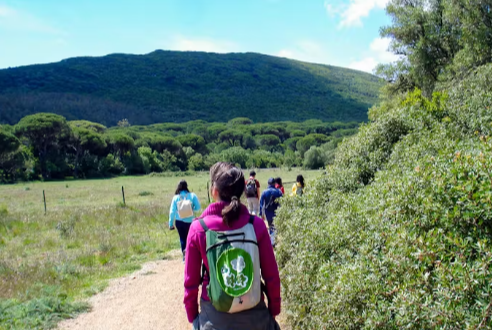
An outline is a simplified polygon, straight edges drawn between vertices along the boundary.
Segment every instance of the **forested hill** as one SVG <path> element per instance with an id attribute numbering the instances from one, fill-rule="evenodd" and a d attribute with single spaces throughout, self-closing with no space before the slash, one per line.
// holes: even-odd
<path id="1" fill-rule="evenodd" d="M 367 111 L 376 101 L 382 82 L 375 76 L 362 72 L 331 66 L 312 64 L 253 53 L 220 54 L 197 52 L 156 51 L 146 55 L 133 55 L 115 54 L 102 57 L 87 57 L 73 58 L 50 64 L 36 65 L 0 70 L 0 123 L 16 124 L 23 116 L 39 112 L 53 112 L 64 116 L 69 120 L 84 119 L 112 126 L 125 117 L 130 123 L 143 125 L 161 122 L 182 122 L 199 119 L 224 122 L 236 117 L 247 117 L 257 122 L 279 121 L 283 120 L 298 121 L 315 118 L 327 121 L 363 121 L 367 119 Z"/>

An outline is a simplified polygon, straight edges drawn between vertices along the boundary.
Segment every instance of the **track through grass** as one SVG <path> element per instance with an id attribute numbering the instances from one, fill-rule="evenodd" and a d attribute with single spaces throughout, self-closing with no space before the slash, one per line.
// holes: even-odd
<path id="1" fill-rule="evenodd" d="M 49 329 L 61 319 L 70 317 L 88 307 L 80 302 L 105 288 L 109 279 L 136 271 L 144 262 L 163 258 L 166 252 L 179 247 L 177 233 L 167 231 L 169 205 L 180 177 L 172 175 L 164 176 L 122 177 L 105 180 L 81 180 L 75 181 L 22 183 L 0 187 L 0 329 Z M 197 173 L 191 176 L 184 177 L 188 182 L 190 189 L 198 195 L 203 207 L 207 205 L 207 189 L 208 173 Z M 259 170 L 257 177 L 264 189 L 268 178 L 280 176 L 287 182 L 295 179 L 297 172 L 280 170 Z M 302 172 L 308 179 L 319 175 L 318 171 Z M 44 214 L 42 191 L 46 191 L 47 213 Z M 126 207 L 122 203 L 121 186 L 125 188 Z"/>

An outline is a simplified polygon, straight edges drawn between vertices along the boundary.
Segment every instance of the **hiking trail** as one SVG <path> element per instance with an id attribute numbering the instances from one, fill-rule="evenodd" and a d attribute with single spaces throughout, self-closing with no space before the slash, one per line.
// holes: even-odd
<path id="1" fill-rule="evenodd" d="M 88 299 L 91 309 L 88 313 L 81 314 L 76 318 L 63 321 L 59 323 L 57 330 L 145 330 L 155 329 L 178 330 L 190 330 L 192 326 L 188 323 L 183 303 L 183 287 L 184 265 L 181 259 L 181 252 L 177 250 L 168 254 L 165 260 L 154 261 L 144 264 L 140 270 L 128 276 L 112 280 L 104 291 Z M 283 330 L 288 329 L 280 324 Z"/>

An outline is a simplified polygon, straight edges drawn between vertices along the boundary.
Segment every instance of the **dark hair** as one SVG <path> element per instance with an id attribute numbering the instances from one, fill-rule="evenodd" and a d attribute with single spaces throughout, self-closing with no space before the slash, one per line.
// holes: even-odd
<path id="1" fill-rule="evenodd" d="M 189 192 L 188 185 L 186 181 L 185 180 L 181 180 L 178 184 L 177 189 L 176 187 L 175 195 L 179 195 L 182 191 Z"/>
<path id="2" fill-rule="evenodd" d="M 251 171 L 250 174 L 250 176 L 255 177 L 256 176 L 256 172 L 255 171 Z"/>
<path id="3" fill-rule="evenodd" d="M 230 163 L 218 162 L 210 168 L 211 185 L 217 189 L 219 196 L 222 201 L 231 203 L 222 210 L 223 222 L 228 226 L 232 222 L 238 219 L 240 214 L 241 208 L 240 198 L 244 191 L 245 185 L 244 175 L 242 171 Z"/>
<path id="4" fill-rule="evenodd" d="M 304 188 L 305 184 L 304 179 L 302 175 L 298 175 L 296 181 L 301 184 L 301 187 Z"/>
<path id="5" fill-rule="evenodd" d="M 279 177 L 277 177 L 276 179 L 275 177 L 275 182 L 281 187 L 283 186 L 282 181 L 283 180 Z"/>

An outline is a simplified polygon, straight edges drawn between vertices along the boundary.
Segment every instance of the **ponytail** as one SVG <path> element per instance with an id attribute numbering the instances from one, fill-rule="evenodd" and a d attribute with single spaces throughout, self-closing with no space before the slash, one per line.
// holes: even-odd
<path id="1" fill-rule="evenodd" d="M 226 226 L 228 226 L 234 221 L 239 218 L 239 217 L 241 210 L 241 204 L 238 198 L 239 197 L 233 196 L 229 205 L 227 206 L 222 210 L 223 222 Z"/>
<path id="2" fill-rule="evenodd" d="M 229 227 L 234 221 L 238 219 L 241 213 L 241 207 L 240 198 L 245 188 L 245 182 L 243 172 L 230 163 L 219 162 L 212 166 L 211 171 L 210 169 L 211 180 L 214 186 L 218 191 L 220 199 L 225 202 L 230 202 L 222 211 L 223 223 Z"/>

